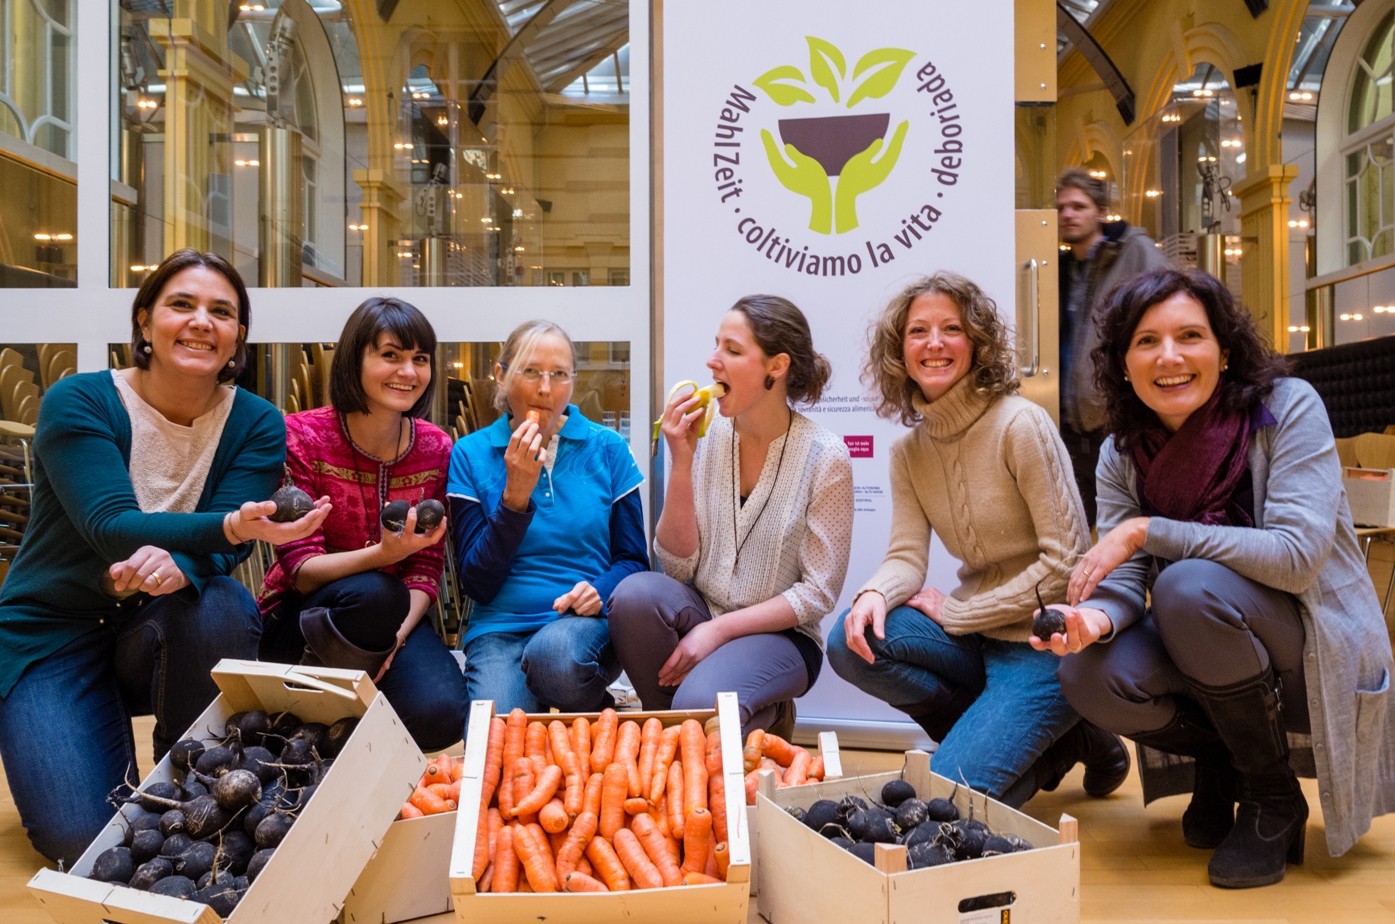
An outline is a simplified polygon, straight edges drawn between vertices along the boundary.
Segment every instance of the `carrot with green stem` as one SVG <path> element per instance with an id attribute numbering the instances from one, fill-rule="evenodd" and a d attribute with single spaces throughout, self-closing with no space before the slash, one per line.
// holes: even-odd
<path id="1" fill-rule="evenodd" d="M 623 828 L 616 832 L 613 842 L 615 852 L 627 872 L 639 889 L 662 888 L 665 884 L 662 874 L 645 852 L 635 833 L 629 829 Z"/>

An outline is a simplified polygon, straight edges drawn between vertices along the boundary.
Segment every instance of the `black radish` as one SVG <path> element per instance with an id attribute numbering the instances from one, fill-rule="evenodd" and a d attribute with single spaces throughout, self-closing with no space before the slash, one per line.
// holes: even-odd
<path id="1" fill-rule="evenodd" d="M 104 851 L 96 857 L 89 878 L 100 881 L 127 883 L 132 878 L 135 868 L 132 851 L 128 848 L 121 845 Z"/>
<path id="2" fill-rule="evenodd" d="M 953 862 L 955 858 L 953 853 L 942 846 L 929 842 L 921 842 L 908 849 L 908 868 L 913 870 L 942 865 Z"/>
<path id="3" fill-rule="evenodd" d="M 173 874 L 173 865 L 171 859 L 164 857 L 157 857 L 143 864 L 135 871 L 130 880 L 129 885 L 133 888 L 144 890 L 148 890 L 158 881 Z"/>
<path id="4" fill-rule="evenodd" d="M 183 812 L 178 809 L 169 809 L 161 815 L 159 831 L 168 838 L 174 834 L 185 833 L 186 829 L 186 818 Z"/>
<path id="5" fill-rule="evenodd" d="M 904 830 L 918 826 L 928 819 L 928 810 L 925 803 L 916 798 L 912 797 L 900 803 L 896 808 L 894 818 L 897 827 Z"/>
<path id="6" fill-rule="evenodd" d="M 271 726 L 270 733 L 282 739 L 289 738 L 302 723 L 300 716 L 288 711 L 271 716 Z M 275 752 L 276 748 L 270 748 Z"/>
<path id="7" fill-rule="evenodd" d="M 406 500 L 397 500 L 388 503 L 383 507 L 380 517 L 380 522 L 384 531 L 399 533 L 403 531 L 410 505 Z"/>
<path id="8" fill-rule="evenodd" d="M 230 871 L 234 875 L 244 874 L 250 861 L 256 850 L 254 839 L 241 830 L 233 829 L 222 834 L 215 863 L 216 867 Z"/>
<path id="9" fill-rule="evenodd" d="M 310 495 L 293 484 L 288 471 L 281 487 L 269 498 L 276 505 L 276 509 L 268 518 L 274 522 L 285 523 L 298 520 L 313 510 L 314 502 Z"/>
<path id="10" fill-rule="evenodd" d="M 1044 641 L 1049 641 L 1053 634 L 1066 635 L 1066 628 L 1064 615 L 1058 611 L 1049 609 L 1043 601 L 1040 592 L 1040 581 L 1035 588 L 1036 597 L 1038 604 L 1038 611 L 1033 620 L 1032 631 L 1035 636 Z"/>
<path id="11" fill-rule="evenodd" d="M 192 900 L 206 904 L 211 908 L 221 917 L 226 918 L 230 916 L 241 898 L 243 893 L 234 888 L 231 884 L 224 884 L 220 883 L 194 893 Z"/>
<path id="12" fill-rule="evenodd" d="M 162 817 L 161 832 L 167 836 L 183 832 L 196 840 L 203 839 L 226 827 L 233 820 L 233 814 L 222 809 L 213 795 L 205 794 L 187 802 L 171 800 L 156 800 L 169 808 Z M 147 799 L 154 798 L 147 795 Z"/>
<path id="13" fill-rule="evenodd" d="M 347 743 L 358 723 L 359 719 L 352 717 L 347 717 L 336 722 L 329 727 L 320 750 L 321 756 L 328 759 L 337 757 Z"/>
<path id="14" fill-rule="evenodd" d="M 164 837 L 158 830 L 150 829 L 135 833 L 130 846 L 130 850 L 133 861 L 138 864 L 146 861 L 158 855 L 165 841 Z"/>
<path id="15" fill-rule="evenodd" d="M 143 830 L 157 830 L 162 812 L 144 812 L 131 819 L 128 831 L 133 836 Z"/>
<path id="16" fill-rule="evenodd" d="M 231 748 L 224 746 L 217 746 L 204 752 L 195 763 L 194 770 L 201 775 L 209 777 L 217 776 L 237 766 L 239 762 L 239 756 Z"/>
<path id="17" fill-rule="evenodd" d="M 1013 845 L 1004 837 L 996 835 L 986 839 L 982 849 L 982 856 L 987 856 L 1005 854 L 1013 852 Z"/>
<path id="18" fill-rule="evenodd" d="M 186 739 L 178 742 L 171 748 L 168 755 L 172 766 L 181 771 L 188 771 L 205 751 L 205 746 L 200 741 L 193 739 Z"/>
<path id="19" fill-rule="evenodd" d="M 786 813 L 800 822 L 805 822 L 807 823 L 805 810 L 797 806 L 792 806 L 785 809 Z"/>
<path id="20" fill-rule="evenodd" d="M 219 778 L 212 787 L 212 795 L 217 805 L 228 813 L 233 813 L 256 804 L 261 795 L 261 783 L 256 773 L 243 769 L 235 769 Z"/>
<path id="21" fill-rule="evenodd" d="M 292 741 L 298 738 L 307 740 L 315 751 L 322 757 L 331 756 L 324 753 L 324 745 L 329 731 L 328 727 L 321 723 L 308 722 L 299 726 L 292 737 Z"/>
<path id="22" fill-rule="evenodd" d="M 194 842 L 186 851 L 174 859 L 174 870 L 176 874 L 187 877 L 191 880 L 196 880 L 204 874 L 212 869 L 217 852 L 217 848 L 211 843 L 204 841 Z"/>
<path id="23" fill-rule="evenodd" d="M 921 824 L 904 835 L 901 842 L 909 848 L 918 844 L 933 842 L 939 834 L 939 826 L 932 824 Z"/>
<path id="24" fill-rule="evenodd" d="M 254 853 L 247 867 L 245 875 L 249 881 L 254 881 L 272 857 L 274 853 L 274 849 L 262 849 Z"/>
<path id="25" fill-rule="evenodd" d="M 181 833 L 167 837 L 162 845 L 158 855 L 172 860 L 184 852 L 193 843 L 193 839 L 186 834 Z"/>
<path id="26" fill-rule="evenodd" d="M 278 759 L 268 749 L 262 746 L 257 745 L 245 748 L 239 769 L 249 771 L 256 775 L 263 787 L 278 777 L 279 771 L 273 765 Z"/>
<path id="27" fill-rule="evenodd" d="M 871 842 L 859 842 L 849 848 L 849 852 L 870 865 L 875 865 L 874 861 L 875 855 L 875 844 Z"/>
<path id="28" fill-rule="evenodd" d="M 891 814 L 883 809 L 872 807 L 873 808 L 855 810 L 848 818 L 848 829 L 857 841 L 872 843 L 895 843 L 898 833 L 895 828 Z"/>
<path id="29" fill-rule="evenodd" d="M 905 781 L 900 779 L 888 782 L 882 789 L 881 793 L 882 801 L 888 808 L 895 809 L 908 799 L 915 798 L 916 793 L 913 787 Z"/>
<path id="30" fill-rule="evenodd" d="M 804 823 L 812 829 L 829 837 L 833 836 L 841 832 L 841 819 L 839 815 L 837 803 L 826 799 L 815 802 L 805 813 Z"/>
<path id="31" fill-rule="evenodd" d="M 199 796 L 207 794 L 210 790 L 199 780 L 192 778 L 192 774 L 180 787 L 181 792 L 180 801 L 191 801 Z"/>
<path id="32" fill-rule="evenodd" d="M 834 844 L 845 850 L 850 850 L 854 846 L 854 842 L 847 838 L 842 836 L 836 836 L 829 839 Z"/>
<path id="33" fill-rule="evenodd" d="M 984 830 L 973 827 L 969 827 L 964 830 L 959 844 L 955 850 L 955 858 L 961 860 L 976 859 L 982 856 L 988 836 Z"/>
<path id="34" fill-rule="evenodd" d="M 135 793 L 132 800 L 148 811 L 162 813 L 165 807 L 153 799 L 179 800 L 181 796 L 180 788 L 172 783 L 164 782 L 151 783 L 146 790 Z M 145 798 L 147 795 L 150 799 Z"/>
<path id="35" fill-rule="evenodd" d="M 184 875 L 177 874 L 163 878 L 154 884 L 149 890 L 153 894 L 157 894 L 182 899 L 188 899 L 192 898 L 196 890 L 195 882 Z"/>
<path id="36" fill-rule="evenodd" d="M 437 528 L 444 519 L 446 511 L 444 506 L 440 501 L 433 499 L 426 499 L 416 504 L 417 520 L 415 530 L 416 534 L 423 534 Z"/>
<path id="37" fill-rule="evenodd" d="M 258 848 L 264 849 L 277 847 L 285 838 L 294 822 L 294 817 L 286 813 L 277 812 L 267 816 L 258 824 L 255 834 L 255 841 Z"/>
<path id="38" fill-rule="evenodd" d="M 929 820 L 939 822 L 949 822 L 957 820 L 960 816 L 959 811 L 951 800 L 944 798 L 935 798 L 926 803 L 927 813 Z"/>
<path id="39" fill-rule="evenodd" d="M 257 746 L 262 746 L 266 735 L 270 731 L 271 723 L 270 718 L 264 710 L 251 710 L 237 715 L 236 732 L 237 739 L 246 747 Z M 230 736 L 234 733 L 230 727 L 228 731 Z"/>

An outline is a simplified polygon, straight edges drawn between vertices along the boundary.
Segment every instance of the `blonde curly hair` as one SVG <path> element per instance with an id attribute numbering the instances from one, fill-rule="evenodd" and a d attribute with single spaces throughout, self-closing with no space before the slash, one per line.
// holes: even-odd
<path id="1" fill-rule="evenodd" d="M 995 397 L 1011 395 L 1020 389 L 1016 353 L 1009 329 L 999 316 L 995 302 L 970 280 L 954 272 L 940 271 L 912 282 L 890 301 L 870 327 L 868 334 L 868 354 L 861 373 L 861 380 L 872 392 L 874 411 L 882 418 L 899 422 L 906 426 L 915 426 L 921 419 L 912 402 L 920 392 L 919 385 L 910 377 L 904 361 L 905 328 L 912 303 L 923 294 L 939 293 L 950 299 L 958 308 L 965 331 L 973 347 L 973 358 L 969 373 L 978 392 Z"/>

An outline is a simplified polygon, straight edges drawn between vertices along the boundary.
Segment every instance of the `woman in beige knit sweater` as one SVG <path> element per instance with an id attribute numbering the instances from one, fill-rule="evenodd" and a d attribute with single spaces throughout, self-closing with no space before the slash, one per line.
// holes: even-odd
<path id="1" fill-rule="evenodd" d="M 829 662 L 841 677 L 913 717 L 938 744 L 933 769 L 1016 807 L 1041 788 L 1053 789 L 1078 759 L 1086 761 L 1086 792 L 1105 796 L 1128 774 L 1128 755 L 1119 739 L 1082 722 L 1062 694 L 1055 674 L 1057 662 L 1029 645 L 1037 599 L 1064 602 L 1072 567 L 1090 546 L 1090 535 L 1065 448 L 1046 411 L 1019 396 L 1014 349 L 993 301 L 963 276 L 944 272 L 914 282 L 890 302 L 875 324 L 862 380 L 873 388 L 877 414 L 915 428 L 893 445 L 891 455 L 893 522 L 886 558 L 827 641 Z M 932 530 L 960 562 L 959 585 L 948 594 L 924 586 Z"/>

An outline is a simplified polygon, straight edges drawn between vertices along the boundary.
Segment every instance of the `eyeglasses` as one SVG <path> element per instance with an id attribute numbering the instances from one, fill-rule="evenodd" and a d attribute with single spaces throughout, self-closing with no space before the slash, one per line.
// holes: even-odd
<path id="1" fill-rule="evenodd" d="M 539 382 L 545 374 L 553 386 L 565 386 L 571 382 L 574 373 L 564 370 L 557 370 L 546 372 L 531 367 L 527 367 L 514 373 L 524 381 L 533 384 Z M 510 367 L 506 364 L 500 363 L 501 368 L 507 372 Z"/>

